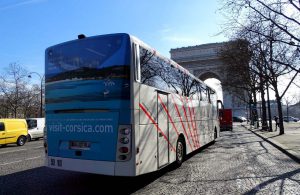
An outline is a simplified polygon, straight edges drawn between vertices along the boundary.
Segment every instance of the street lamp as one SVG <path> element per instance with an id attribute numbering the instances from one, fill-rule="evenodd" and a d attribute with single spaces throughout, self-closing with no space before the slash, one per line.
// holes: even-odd
<path id="1" fill-rule="evenodd" d="M 32 75 L 33 74 L 37 74 L 39 77 L 41 82 L 40 85 L 40 117 L 42 118 L 43 101 L 43 94 L 42 87 L 44 75 L 42 77 L 39 73 L 35 72 L 30 72 L 28 76 L 28 78 L 32 78 L 31 74 Z"/>

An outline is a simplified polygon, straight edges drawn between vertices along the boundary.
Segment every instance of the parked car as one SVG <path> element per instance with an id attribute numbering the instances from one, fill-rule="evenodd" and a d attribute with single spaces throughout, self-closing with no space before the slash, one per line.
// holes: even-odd
<path id="1" fill-rule="evenodd" d="M 27 135 L 28 133 L 27 124 L 25 119 L 0 119 L 0 144 L 1 146 L 5 146 L 8 144 L 15 143 L 19 146 L 23 146 L 26 142 Z"/>
<path id="2" fill-rule="evenodd" d="M 246 117 L 240 116 L 238 117 L 244 121 L 242 122 L 246 122 L 247 121 Z"/>
<path id="3" fill-rule="evenodd" d="M 299 120 L 300 119 L 292 116 L 284 116 L 283 119 L 283 121 L 288 122 L 298 122 Z"/>
<path id="4" fill-rule="evenodd" d="M 35 139 L 43 138 L 44 134 L 45 118 L 27 118 L 26 120 L 28 127 L 28 138 L 27 136 L 28 141 Z"/>
<path id="5" fill-rule="evenodd" d="M 244 122 L 243 119 L 239 118 L 241 117 L 233 116 L 232 119 L 233 122 Z"/>

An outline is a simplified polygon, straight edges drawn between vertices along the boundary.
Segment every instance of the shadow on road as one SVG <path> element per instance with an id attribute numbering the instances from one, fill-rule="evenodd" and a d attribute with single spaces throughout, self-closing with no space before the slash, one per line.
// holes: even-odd
<path id="1" fill-rule="evenodd" d="M 281 181 L 280 190 L 279 194 L 284 194 L 284 181 L 288 179 L 292 180 L 300 184 L 300 181 L 293 178 L 292 177 L 300 173 L 300 169 L 296 169 L 296 170 L 279 175 L 275 176 L 275 177 L 270 179 L 266 181 L 261 183 L 250 190 L 246 193 L 243 194 L 246 195 L 250 195 L 255 194 L 265 187 L 272 183 L 273 183 L 279 180 Z"/>
<path id="2" fill-rule="evenodd" d="M 147 185 L 160 177 L 166 173 L 177 168 L 172 163 L 171 165 L 157 172 L 135 177 L 117 177 L 71 172 L 51 169 L 46 167 L 41 167 L 7 175 L 0 177 L 0 194 L 71 194 L 85 194 L 89 193 L 98 194 L 131 194 Z"/>
<path id="3" fill-rule="evenodd" d="M 125 177 L 107 176 L 92 174 L 72 172 L 53 169 L 45 167 L 41 167 L 6 175 L 0 177 L 0 194 L 72 194 L 84 194 L 88 193 L 99 194 L 131 194 L 140 189 L 148 185 L 168 172 L 174 171 L 177 167 L 174 163 L 156 172 L 135 177 Z M 200 152 L 215 142 L 212 143 L 199 150 L 195 151 L 187 156 L 186 159 L 187 160 L 196 154 Z"/>

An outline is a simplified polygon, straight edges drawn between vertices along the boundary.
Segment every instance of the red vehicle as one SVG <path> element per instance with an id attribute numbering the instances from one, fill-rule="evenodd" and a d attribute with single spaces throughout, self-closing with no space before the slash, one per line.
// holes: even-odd
<path id="1" fill-rule="evenodd" d="M 233 125 L 232 120 L 232 109 L 219 109 L 219 118 L 220 126 L 220 130 L 232 130 Z"/>

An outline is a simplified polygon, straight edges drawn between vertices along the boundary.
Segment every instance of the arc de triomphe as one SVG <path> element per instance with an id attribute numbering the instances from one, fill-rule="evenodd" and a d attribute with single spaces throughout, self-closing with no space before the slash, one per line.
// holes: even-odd
<path id="1" fill-rule="evenodd" d="M 170 52 L 172 61 L 173 60 L 188 70 L 197 77 L 204 81 L 209 78 L 214 78 L 219 80 L 222 84 L 226 77 L 224 73 L 225 70 L 223 62 L 218 58 L 218 52 L 225 43 L 211 43 L 207 44 L 171 49 Z M 226 87 L 222 86 L 223 94 L 223 103 L 225 108 L 231 108 L 233 111 L 233 116 L 246 116 L 247 114 L 246 109 L 246 105 L 239 100 L 233 93 L 229 91 Z"/>

